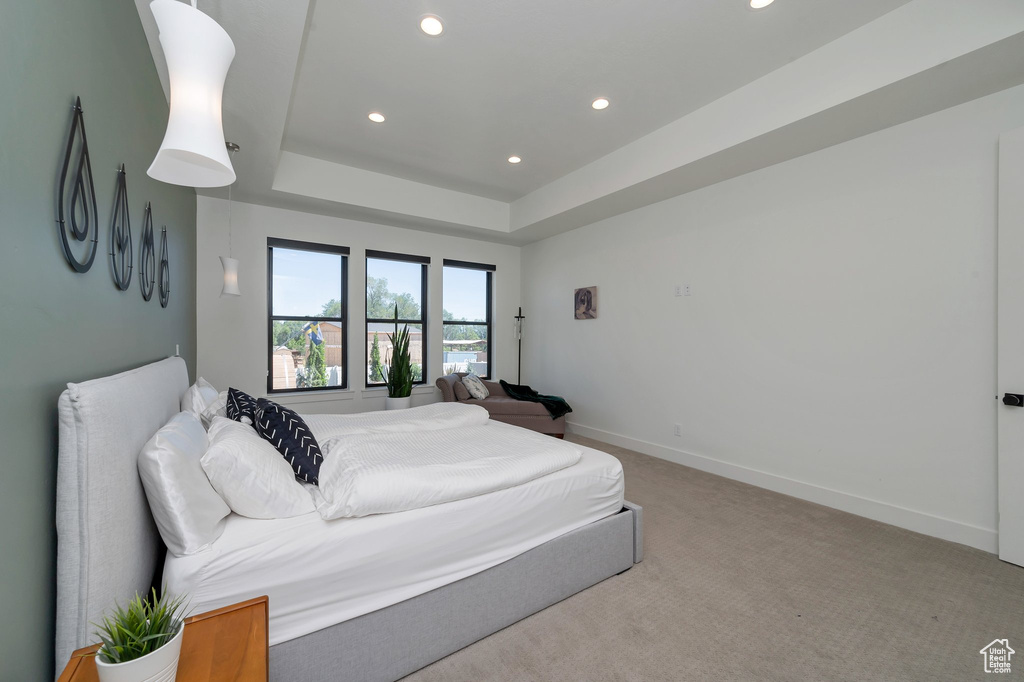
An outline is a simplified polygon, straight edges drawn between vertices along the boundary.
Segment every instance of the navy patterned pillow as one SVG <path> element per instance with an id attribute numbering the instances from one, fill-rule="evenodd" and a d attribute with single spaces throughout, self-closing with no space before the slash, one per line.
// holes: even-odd
<path id="1" fill-rule="evenodd" d="M 318 476 L 323 457 L 319 444 L 302 418 L 295 412 L 269 400 L 261 398 L 258 403 L 255 427 L 260 436 L 271 443 L 291 465 L 298 479 L 318 485 Z"/>
<path id="2" fill-rule="evenodd" d="M 256 420 L 257 404 L 257 400 L 249 394 L 234 388 L 229 388 L 227 393 L 226 416 L 230 419 L 244 423 L 254 425 Z"/>

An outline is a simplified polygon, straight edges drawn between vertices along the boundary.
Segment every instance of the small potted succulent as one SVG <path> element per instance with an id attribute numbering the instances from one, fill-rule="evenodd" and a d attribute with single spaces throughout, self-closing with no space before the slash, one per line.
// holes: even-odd
<path id="1" fill-rule="evenodd" d="M 390 410 L 406 408 L 410 406 L 412 385 L 414 381 L 410 350 L 410 332 L 407 324 L 400 331 L 396 321 L 394 334 L 390 336 L 392 347 L 388 363 L 382 368 L 387 388 L 388 395 L 385 401 L 385 409 Z M 398 313 L 396 304 L 395 315 L 397 321 Z"/>
<path id="2" fill-rule="evenodd" d="M 96 635 L 100 640 L 101 646 L 95 654 L 97 671 L 100 682 L 169 682 L 175 679 L 184 631 L 185 606 L 183 597 L 172 598 L 166 595 L 158 598 L 154 587 L 151 599 L 144 599 L 137 594 L 124 609 L 118 605 L 96 625 Z"/>

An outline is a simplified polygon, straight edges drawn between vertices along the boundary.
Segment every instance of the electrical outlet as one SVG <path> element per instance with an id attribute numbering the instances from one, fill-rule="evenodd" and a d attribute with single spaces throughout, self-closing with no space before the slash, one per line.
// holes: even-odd
<path id="1" fill-rule="evenodd" d="M 686 284 L 683 288 L 684 292 L 684 296 L 691 296 L 692 294 L 692 289 L 690 284 Z"/>
<path id="2" fill-rule="evenodd" d="M 674 296 L 679 297 L 683 295 L 683 286 L 681 285 L 676 285 L 674 288 Z"/>
<path id="3" fill-rule="evenodd" d="M 679 424 L 675 424 L 674 427 L 674 434 L 677 438 L 682 436 L 682 432 L 681 425 Z"/>

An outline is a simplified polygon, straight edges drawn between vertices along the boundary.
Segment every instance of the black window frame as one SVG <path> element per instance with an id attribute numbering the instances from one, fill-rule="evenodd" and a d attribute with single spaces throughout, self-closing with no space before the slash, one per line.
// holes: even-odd
<path id="1" fill-rule="evenodd" d="M 365 339 L 369 337 L 369 324 L 374 323 L 421 325 L 422 359 L 421 380 L 412 382 L 414 386 L 426 384 L 428 379 L 428 288 L 430 257 L 366 249 L 364 259 L 364 285 L 363 289 L 364 305 L 364 337 L 362 342 L 364 353 L 364 362 L 365 388 L 381 388 L 386 386 L 385 382 L 370 383 L 369 376 L 370 353 Z M 368 270 L 367 263 L 369 259 L 407 262 L 421 265 L 421 292 L 420 297 L 421 319 L 388 319 L 370 318 L 365 308 L 368 280 Z"/>
<path id="2" fill-rule="evenodd" d="M 450 259 L 443 259 L 443 266 L 456 268 L 482 271 L 486 271 L 486 313 L 487 353 L 488 357 L 487 368 L 487 374 L 481 379 L 492 380 L 493 374 L 493 361 L 495 357 L 493 350 L 493 279 L 496 269 L 495 265 Z M 466 325 L 483 326 L 482 324 L 456 320 L 448 321 L 442 319 L 442 332 L 444 325 Z M 442 309 L 444 298 L 444 291 L 442 291 Z M 444 334 L 442 333 L 442 349 L 444 342 Z"/>
<path id="3" fill-rule="evenodd" d="M 349 348 L 348 303 L 348 264 L 350 253 L 349 247 L 279 238 L 267 237 L 267 308 L 268 316 L 267 339 L 267 394 L 300 393 L 348 389 Z M 341 384 L 337 386 L 280 388 L 274 389 L 273 382 L 274 321 L 295 321 L 340 322 L 342 331 L 342 377 Z M 273 248 L 334 254 L 342 256 L 341 273 L 341 317 L 293 316 L 275 316 L 273 309 Z"/>

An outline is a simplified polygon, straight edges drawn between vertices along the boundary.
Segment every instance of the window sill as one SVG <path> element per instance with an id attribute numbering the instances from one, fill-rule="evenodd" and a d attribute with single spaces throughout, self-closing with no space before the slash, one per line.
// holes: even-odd
<path id="1" fill-rule="evenodd" d="M 361 390 L 361 395 L 365 397 L 387 397 L 387 388 L 382 386 L 382 387 L 365 388 Z M 438 389 L 433 385 L 420 385 L 412 387 L 411 395 L 421 395 L 434 393 Z"/>
<path id="2" fill-rule="evenodd" d="M 355 396 L 355 391 L 348 389 L 338 389 L 340 390 L 316 391 L 305 392 L 301 391 L 268 394 L 266 398 L 275 402 L 299 404 L 325 402 L 331 402 L 341 400 L 352 400 Z"/>

